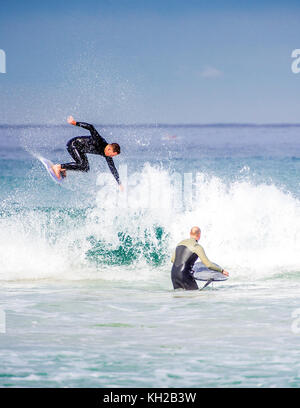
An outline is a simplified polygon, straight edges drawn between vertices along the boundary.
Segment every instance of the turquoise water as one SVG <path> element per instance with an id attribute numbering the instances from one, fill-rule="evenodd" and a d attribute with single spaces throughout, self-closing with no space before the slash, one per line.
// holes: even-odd
<path id="1" fill-rule="evenodd" d="M 34 156 L 37 152 L 54 161 L 65 161 L 68 156 L 64 146 L 68 139 L 76 135 L 76 130 L 65 127 L 0 127 L 0 254 L 1 308 L 5 315 L 6 327 L 0 325 L 0 387 L 300 387 L 299 317 L 300 262 L 299 131 L 298 126 L 211 126 L 207 127 L 102 127 L 103 135 L 111 141 L 118 140 L 123 148 L 115 163 L 121 167 L 127 193 L 120 195 L 104 174 L 107 170 L 102 158 L 91 156 L 91 173 L 70 175 L 63 188 L 54 184 Z M 188 236 L 190 226 L 197 224 L 202 228 L 201 242 L 209 257 L 231 272 L 229 281 L 216 283 L 201 292 L 173 292 L 170 277 L 170 256 L 177 242 Z"/>

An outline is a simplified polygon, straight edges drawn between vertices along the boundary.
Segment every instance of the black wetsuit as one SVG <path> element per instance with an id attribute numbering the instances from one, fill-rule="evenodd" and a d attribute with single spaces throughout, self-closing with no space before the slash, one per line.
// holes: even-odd
<path id="1" fill-rule="evenodd" d="M 70 139 L 67 144 L 67 149 L 72 158 L 76 161 L 74 162 L 61 164 L 62 169 L 78 171 L 89 172 L 89 163 L 86 154 L 97 154 L 105 157 L 108 165 L 111 172 L 115 178 L 118 184 L 120 184 L 119 174 L 115 166 L 112 158 L 105 156 L 104 149 L 108 144 L 104 138 L 97 132 L 93 125 L 87 123 L 81 122 L 76 122 L 76 126 L 84 128 L 90 131 L 91 136 L 81 136 Z"/>
<path id="2" fill-rule="evenodd" d="M 187 247 L 183 245 L 176 246 L 175 258 L 171 272 L 171 277 L 174 289 L 178 289 L 180 288 L 188 290 L 197 290 L 198 286 L 195 280 L 191 274 L 192 268 L 198 257 L 195 253 L 191 252 Z"/>
<path id="3" fill-rule="evenodd" d="M 211 262 L 207 257 L 203 248 L 194 238 L 190 238 L 182 241 L 177 245 L 175 252 L 172 257 L 171 262 L 173 262 L 173 266 L 171 272 L 171 277 L 174 289 L 182 288 L 188 290 L 197 290 L 198 286 L 196 282 L 191 273 L 193 267 L 198 257 L 207 268 L 221 272 L 224 270 L 221 267 Z"/>

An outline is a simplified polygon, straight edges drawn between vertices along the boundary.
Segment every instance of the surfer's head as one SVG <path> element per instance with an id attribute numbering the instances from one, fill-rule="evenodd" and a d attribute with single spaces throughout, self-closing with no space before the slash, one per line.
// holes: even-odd
<path id="1" fill-rule="evenodd" d="M 192 226 L 190 233 L 190 237 L 193 238 L 198 241 L 199 240 L 201 235 L 201 231 L 199 227 L 198 226 L 194 226 L 193 228 Z"/>
<path id="2" fill-rule="evenodd" d="M 112 157 L 116 156 L 116 155 L 120 154 L 120 147 L 118 143 L 111 143 L 106 146 L 104 150 L 105 156 Z"/>

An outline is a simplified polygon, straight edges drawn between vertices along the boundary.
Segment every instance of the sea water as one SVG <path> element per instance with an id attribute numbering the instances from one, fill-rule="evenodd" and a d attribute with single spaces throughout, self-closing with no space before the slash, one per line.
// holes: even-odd
<path id="1" fill-rule="evenodd" d="M 81 128 L 60 126 L 1 126 L 0 131 L 0 362 L 0 387 L 300 387 L 300 126 L 278 126 L 223 125 L 205 126 L 98 126 L 98 130 L 110 142 L 117 141 L 121 146 L 121 155 L 115 159 L 126 191 L 119 193 L 102 157 L 89 155 L 91 172 L 69 174 L 63 186 L 55 184 L 35 156 L 39 154 L 55 162 L 70 161 L 65 146 L 69 138 L 86 133 Z M 226 282 L 216 282 L 202 291 L 173 291 L 170 275 L 170 258 L 177 243 L 188 236 L 192 225 L 199 225 L 202 231 L 201 243 L 210 259 L 229 271 L 230 277 Z"/>

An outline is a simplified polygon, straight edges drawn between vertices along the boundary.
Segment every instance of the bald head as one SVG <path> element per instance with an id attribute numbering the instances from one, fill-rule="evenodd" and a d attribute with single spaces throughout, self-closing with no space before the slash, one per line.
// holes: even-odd
<path id="1" fill-rule="evenodd" d="M 199 227 L 198 226 L 194 226 L 193 228 L 192 226 L 190 233 L 190 237 L 196 239 L 198 241 L 200 239 L 201 231 Z"/>

